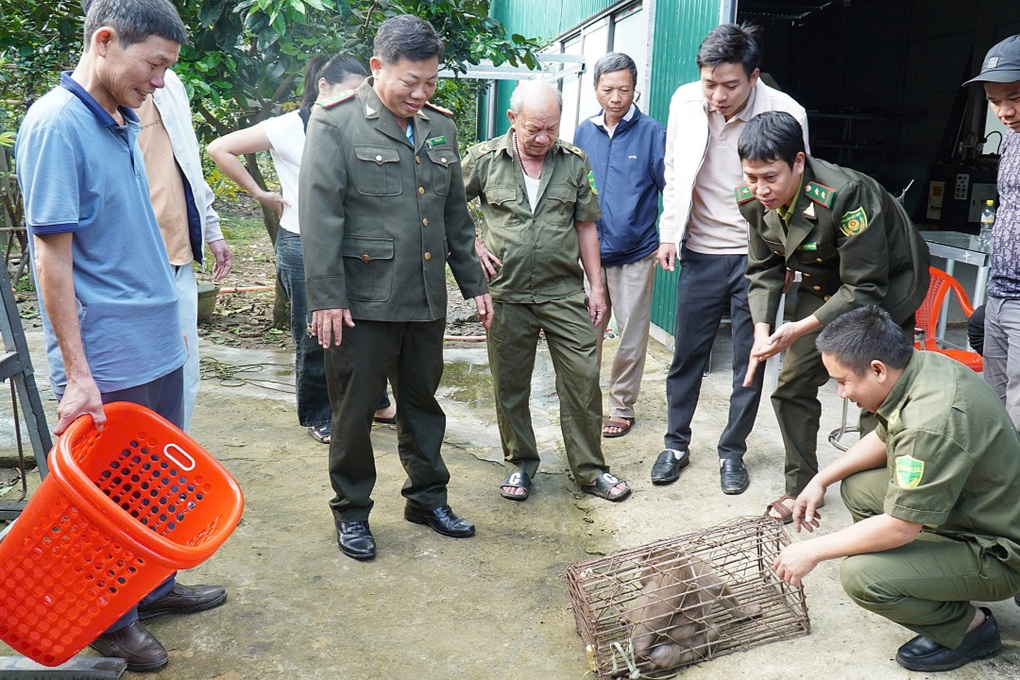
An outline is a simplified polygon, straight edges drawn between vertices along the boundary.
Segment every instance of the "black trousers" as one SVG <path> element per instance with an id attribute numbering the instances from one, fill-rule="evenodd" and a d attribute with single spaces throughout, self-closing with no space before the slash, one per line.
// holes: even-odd
<path id="1" fill-rule="evenodd" d="M 371 495 L 376 479 L 375 459 L 371 439 L 373 416 L 388 378 L 393 386 L 397 411 L 398 455 L 408 477 L 401 492 L 409 503 L 423 510 L 430 510 L 447 503 L 448 470 L 442 459 L 440 450 L 445 432 L 445 415 L 435 397 L 443 371 L 442 345 L 446 318 L 430 322 L 387 322 L 356 320 L 353 328 L 344 328 L 342 345 L 325 350 L 326 378 L 332 410 L 332 432 L 329 456 L 329 474 L 336 496 L 329 502 L 336 522 L 367 520 L 373 504 Z"/>

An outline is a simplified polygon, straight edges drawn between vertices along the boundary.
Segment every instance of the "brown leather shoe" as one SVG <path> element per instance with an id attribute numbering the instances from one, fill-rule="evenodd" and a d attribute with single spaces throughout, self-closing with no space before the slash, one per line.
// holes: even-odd
<path id="1" fill-rule="evenodd" d="M 224 587 L 203 585 L 195 586 L 186 586 L 179 584 L 175 584 L 174 588 L 164 596 L 147 604 L 139 604 L 136 610 L 140 621 L 167 614 L 190 614 L 214 608 L 222 604 L 227 598 L 227 593 Z"/>
<path id="2" fill-rule="evenodd" d="M 127 663 L 127 670 L 135 672 L 144 672 L 156 670 L 166 665 L 169 659 L 166 651 L 157 639 L 139 622 L 136 621 L 113 633 L 105 633 L 96 638 L 90 646 L 104 656 L 124 659 Z"/>

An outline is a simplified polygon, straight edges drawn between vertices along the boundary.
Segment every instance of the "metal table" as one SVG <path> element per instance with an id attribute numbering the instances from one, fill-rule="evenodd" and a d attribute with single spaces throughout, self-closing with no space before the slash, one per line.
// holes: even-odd
<path id="1" fill-rule="evenodd" d="M 945 271 L 950 275 L 954 274 L 955 263 L 959 262 L 977 267 L 974 290 L 971 300 L 975 308 L 985 302 L 987 281 L 990 269 L 990 242 L 981 239 L 974 235 L 953 231 L 919 231 L 928 244 L 931 255 L 946 259 Z M 937 338 L 940 342 L 944 337 L 949 311 L 944 307 L 940 316 L 937 329 Z"/>

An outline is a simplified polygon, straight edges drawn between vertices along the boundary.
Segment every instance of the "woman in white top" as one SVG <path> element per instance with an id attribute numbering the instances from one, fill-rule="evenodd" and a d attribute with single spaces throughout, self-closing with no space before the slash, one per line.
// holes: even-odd
<path id="1" fill-rule="evenodd" d="M 302 102 L 300 108 L 216 139 L 207 148 L 209 155 L 226 174 L 268 209 L 276 212 L 281 219 L 275 247 L 277 275 L 291 302 L 291 333 L 295 348 L 295 373 L 298 420 L 318 442 L 329 443 L 331 434 L 331 411 L 325 379 L 323 349 L 307 331 L 311 318 L 307 305 L 298 216 L 298 178 L 305 140 L 305 128 L 314 103 L 357 88 L 369 74 L 362 64 L 348 55 L 338 54 L 330 57 L 320 56 L 312 58 L 306 66 Z M 270 150 L 280 182 L 280 192 L 262 190 L 237 156 Z M 384 391 L 376 415 L 376 422 L 395 423 L 395 412 Z"/>

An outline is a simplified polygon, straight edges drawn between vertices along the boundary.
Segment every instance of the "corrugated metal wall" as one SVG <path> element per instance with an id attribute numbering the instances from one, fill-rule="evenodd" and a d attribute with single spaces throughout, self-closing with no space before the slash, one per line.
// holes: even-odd
<path id="1" fill-rule="evenodd" d="M 513 31 L 527 36 L 551 39 L 620 2 L 619 0 L 493 0 L 490 10 L 491 15 Z"/>
<path id="2" fill-rule="evenodd" d="M 697 50 L 702 40 L 719 22 L 721 0 L 687 0 L 683 3 L 667 1 L 655 2 L 652 54 L 652 82 L 648 105 L 648 113 L 665 124 L 668 118 L 669 101 L 674 91 L 682 84 L 698 79 L 699 75 L 695 60 Z M 676 313 L 676 285 L 679 269 L 671 273 L 656 267 L 656 279 L 652 302 L 651 320 L 654 325 L 672 335 Z"/>
<path id="3" fill-rule="evenodd" d="M 616 5 L 621 4 L 620 0 L 493 0 L 490 9 L 491 16 L 501 21 L 510 33 L 516 33 L 547 42 L 590 18 Z M 497 82 L 496 95 L 497 99 L 495 107 L 498 132 L 503 133 L 510 127 L 504 113 L 509 109 L 510 95 L 516 83 L 509 81 Z M 483 97 L 484 105 L 488 106 L 488 96 Z"/>

